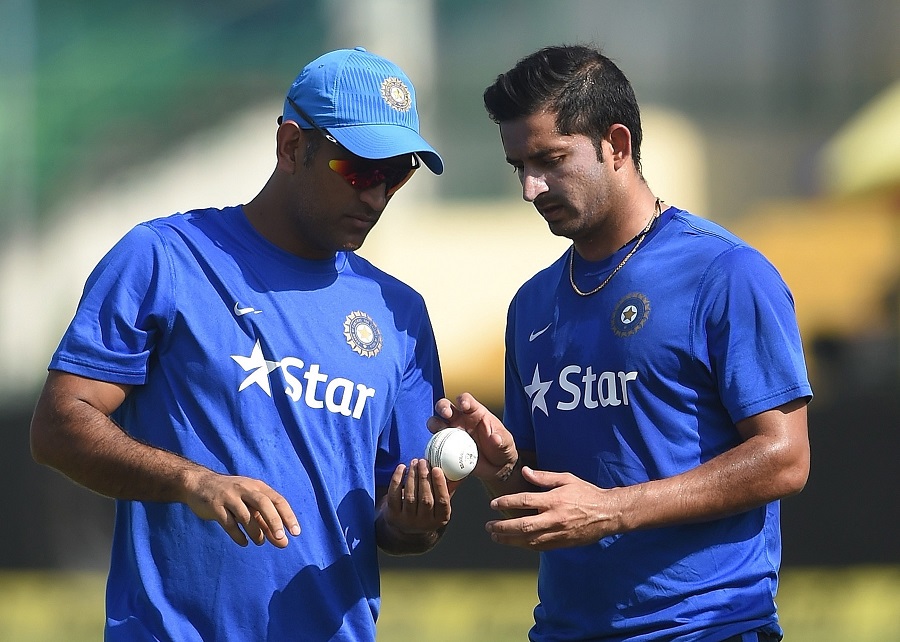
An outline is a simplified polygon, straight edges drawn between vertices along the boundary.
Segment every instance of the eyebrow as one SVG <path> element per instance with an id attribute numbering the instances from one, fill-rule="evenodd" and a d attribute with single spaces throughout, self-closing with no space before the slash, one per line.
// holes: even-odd
<path id="1" fill-rule="evenodd" d="M 567 151 L 567 147 L 558 144 L 557 146 L 549 147 L 539 150 L 527 156 L 524 160 L 542 160 L 559 153 Z M 512 159 L 508 156 L 506 156 L 506 162 L 511 165 L 524 162 L 523 160 Z"/>

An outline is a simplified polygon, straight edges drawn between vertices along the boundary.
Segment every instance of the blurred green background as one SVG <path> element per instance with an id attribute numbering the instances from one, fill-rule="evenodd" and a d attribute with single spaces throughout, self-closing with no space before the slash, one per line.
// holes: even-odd
<path id="1" fill-rule="evenodd" d="M 900 640 L 900 509 L 896 453 L 900 447 L 900 45 L 900 4 L 894 0 L 615 1 L 597 0 L 307 0 L 72 2 L 60 0 L 0 0 L 0 299 L 6 305 L 0 319 L 0 476 L 11 526 L 0 534 L 0 640 L 100 639 L 102 628 L 102 595 L 114 506 L 30 461 L 27 424 L 50 357 L 70 317 L 89 269 L 118 237 L 138 221 L 191 208 L 247 202 L 274 168 L 273 137 L 285 90 L 305 62 L 332 48 L 362 45 L 399 63 L 417 86 L 423 134 L 442 153 L 447 169 L 441 178 L 420 172 L 398 195 L 361 253 L 422 291 L 433 315 L 450 395 L 468 389 L 502 411 L 502 333 L 506 305 L 516 286 L 564 251 L 519 196 L 519 185 L 504 162 L 496 128 L 483 113 L 481 91 L 517 59 L 546 44 L 596 43 L 621 66 L 635 86 L 645 122 L 644 170 L 651 187 L 668 201 L 729 226 L 773 259 L 795 295 L 816 398 L 809 408 L 813 466 L 807 490 L 783 503 L 784 578 L 778 600 L 789 640 Z M 490 544 L 481 525 L 492 516 L 476 483 L 468 483 L 455 496 L 453 522 L 438 551 L 418 559 L 385 559 L 381 639 L 454 640 L 524 639 L 534 604 L 534 556 Z M 472 312 L 461 316 L 452 301 L 462 287 L 470 291 Z"/>

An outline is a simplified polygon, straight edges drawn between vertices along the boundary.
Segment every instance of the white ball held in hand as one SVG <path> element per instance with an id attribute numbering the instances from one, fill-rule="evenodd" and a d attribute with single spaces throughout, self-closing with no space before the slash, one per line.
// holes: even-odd
<path id="1" fill-rule="evenodd" d="M 454 427 L 448 427 L 434 434 L 427 444 L 425 456 L 431 467 L 440 467 L 449 481 L 458 481 L 466 477 L 475 468 L 478 458 L 477 445 L 471 436 L 464 430 Z"/>

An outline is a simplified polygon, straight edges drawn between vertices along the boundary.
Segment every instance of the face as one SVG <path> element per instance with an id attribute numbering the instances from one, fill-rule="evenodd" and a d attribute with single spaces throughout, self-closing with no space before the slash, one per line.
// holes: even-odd
<path id="1" fill-rule="evenodd" d="M 322 139 L 313 156 L 304 163 L 305 144 L 301 143 L 297 150 L 291 190 L 291 220 L 287 227 L 296 254 L 313 259 L 331 258 L 336 251 L 352 251 L 360 248 L 380 217 L 396 188 L 396 183 L 411 172 L 414 158 L 411 154 L 377 161 L 362 160 L 340 146 Z M 319 136 L 316 132 L 305 130 L 304 136 Z"/>
<path id="2" fill-rule="evenodd" d="M 508 163 L 513 166 L 522 185 L 524 200 L 531 202 L 546 221 L 553 234 L 576 240 L 585 239 L 602 232 L 604 224 L 609 224 L 608 212 L 612 209 L 615 176 L 609 156 L 609 145 L 602 141 L 604 161 L 598 159 L 597 151 L 591 139 L 583 135 L 564 135 L 557 132 L 554 113 L 542 112 L 522 118 L 500 123 L 501 138 Z"/>

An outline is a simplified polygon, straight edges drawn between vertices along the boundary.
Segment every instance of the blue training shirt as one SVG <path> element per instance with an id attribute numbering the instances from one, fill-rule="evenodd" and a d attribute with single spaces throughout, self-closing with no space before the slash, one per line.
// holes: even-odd
<path id="1" fill-rule="evenodd" d="M 134 438 L 182 455 L 217 472 L 261 479 L 287 498 L 303 529 L 283 550 L 268 544 L 240 548 L 217 523 L 201 521 L 185 504 L 118 501 L 107 597 L 106 640 L 333 640 L 374 640 L 380 595 L 374 522 L 376 486 L 386 486 L 396 465 L 422 456 L 430 434 L 425 424 L 443 390 L 432 327 L 421 295 L 351 252 L 326 261 L 306 261 L 279 249 L 255 232 L 239 207 L 188 212 L 138 225 L 115 246 L 92 272 L 75 316 L 49 367 L 100 380 L 135 386 L 113 418 Z"/>
<path id="2" fill-rule="evenodd" d="M 520 450 L 536 452 L 537 469 L 571 473 L 602 488 L 620 487 L 673 476 L 694 468 L 740 443 L 735 422 L 802 397 L 811 397 L 792 297 L 776 269 L 758 252 L 720 226 L 675 208 L 665 211 L 640 248 L 602 290 L 584 298 L 569 286 L 569 252 L 521 286 L 511 303 L 508 316 L 505 420 Z M 537 642 L 572 640 L 686 641 L 719 639 L 757 628 L 780 633 L 774 601 L 781 553 L 778 501 L 742 514 L 710 522 L 639 531 L 605 538 L 591 545 L 541 553 L 535 625 L 529 636 Z M 582 292 L 595 288 L 624 259 L 630 245 L 601 262 L 587 262 L 575 255 L 575 279 Z"/>

